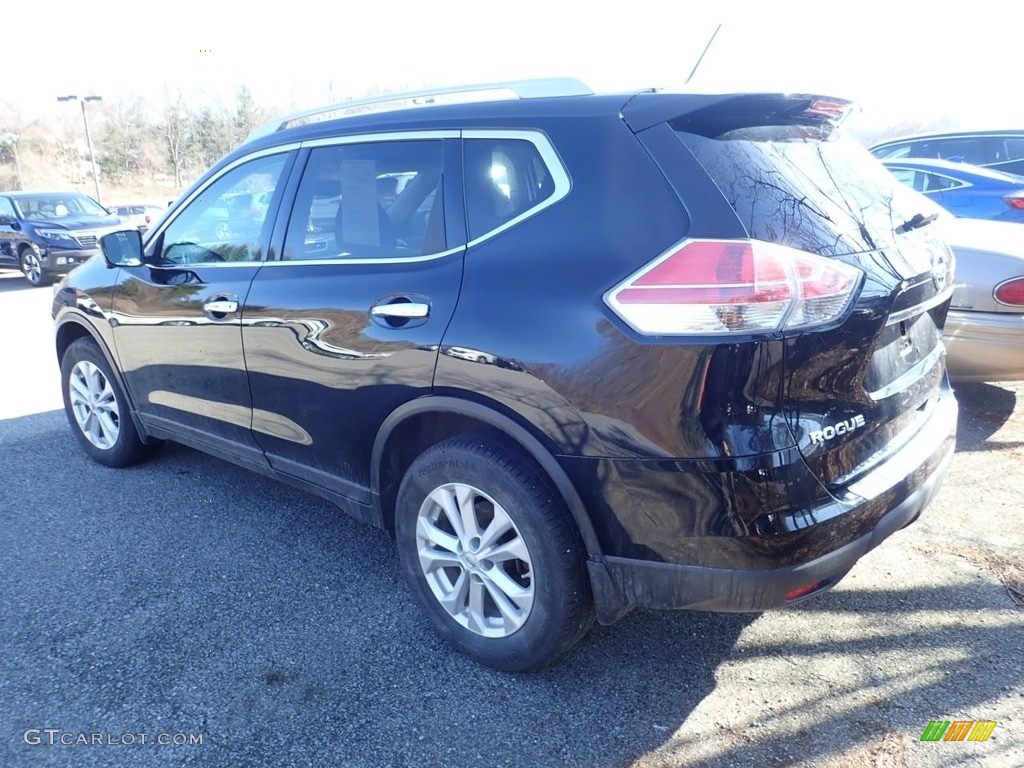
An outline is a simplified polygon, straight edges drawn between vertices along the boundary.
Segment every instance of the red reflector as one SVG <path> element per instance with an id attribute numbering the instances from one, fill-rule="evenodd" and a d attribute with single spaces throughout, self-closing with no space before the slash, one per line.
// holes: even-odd
<path id="1" fill-rule="evenodd" d="M 1001 303 L 1014 306 L 1024 306 L 1024 277 L 1019 277 L 1004 282 L 997 286 L 994 292 L 995 299 Z"/>
<path id="2" fill-rule="evenodd" d="M 1003 198 L 1004 200 L 1011 208 L 1019 210 L 1024 210 L 1024 197 L 1011 195 Z"/>
<path id="3" fill-rule="evenodd" d="M 786 594 L 785 599 L 788 601 L 793 600 L 811 593 L 820 587 L 824 582 L 821 581 L 806 585 L 793 590 Z"/>

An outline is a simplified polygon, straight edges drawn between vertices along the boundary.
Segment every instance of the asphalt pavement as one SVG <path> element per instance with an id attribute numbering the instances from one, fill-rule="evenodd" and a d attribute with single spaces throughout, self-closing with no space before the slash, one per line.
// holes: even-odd
<path id="1" fill-rule="evenodd" d="M 0 275 L 0 446 L 3 458 L 0 502 L 0 766 L 231 766 L 845 766 L 1024 765 L 1024 612 L 1011 591 L 1024 540 L 1018 489 L 1024 450 L 1024 387 L 977 386 L 964 391 L 964 440 L 945 488 L 921 521 L 870 553 L 834 591 L 799 606 L 760 615 L 635 612 L 612 627 L 597 627 L 564 661 L 538 674 L 512 675 L 488 671 L 449 649 L 418 613 L 405 589 L 388 535 L 348 519 L 327 502 L 186 448 L 168 445 L 149 463 L 121 471 L 90 463 L 76 443 L 61 410 L 49 315 L 50 289 L 31 289 L 13 275 Z M 930 720 L 997 720 L 988 742 L 926 743 L 918 739 Z"/>

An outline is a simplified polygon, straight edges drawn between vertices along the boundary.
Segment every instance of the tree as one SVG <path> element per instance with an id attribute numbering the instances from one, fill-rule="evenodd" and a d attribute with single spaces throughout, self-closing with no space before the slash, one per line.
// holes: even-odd
<path id="1" fill-rule="evenodd" d="M 8 103 L 0 107 L 0 174 L 4 187 L 21 188 L 24 184 L 24 176 L 21 161 L 21 154 L 26 146 L 39 139 L 39 119 L 29 120 L 23 117 L 18 108 Z"/>
<path id="2" fill-rule="evenodd" d="M 183 186 L 185 173 L 195 152 L 191 118 L 180 94 L 174 102 L 167 100 L 159 127 L 159 132 L 165 157 L 174 177 L 176 187 Z"/>
<path id="3" fill-rule="evenodd" d="M 155 129 L 147 119 L 145 103 L 141 98 L 129 101 L 104 102 L 107 120 L 97 142 L 98 163 L 105 177 L 116 182 L 122 182 L 143 176 L 152 176 L 157 167 L 153 144 Z"/>
<path id="4" fill-rule="evenodd" d="M 248 86 L 243 85 L 238 87 L 236 94 L 236 107 L 233 122 L 232 148 L 242 143 L 253 129 L 265 121 L 265 116 L 263 110 L 257 107 Z"/>

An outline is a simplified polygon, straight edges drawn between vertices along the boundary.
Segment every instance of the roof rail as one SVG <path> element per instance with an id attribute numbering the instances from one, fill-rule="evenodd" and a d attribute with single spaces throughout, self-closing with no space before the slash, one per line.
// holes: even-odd
<path id="1" fill-rule="evenodd" d="M 363 99 L 351 100 L 274 119 L 257 127 L 249 134 L 244 144 L 294 126 L 354 116 L 430 105 L 563 96 L 592 95 L 592 90 L 576 78 L 545 78 L 540 79 L 512 81 L 434 89 L 411 92 L 383 94 Z"/>

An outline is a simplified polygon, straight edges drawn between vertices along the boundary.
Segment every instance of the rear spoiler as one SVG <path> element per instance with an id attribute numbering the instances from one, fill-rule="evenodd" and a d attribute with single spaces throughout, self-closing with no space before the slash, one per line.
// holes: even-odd
<path id="1" fill-rule="evenodd" d="M 831 129 L 837 126 L 853 111 L 855 104 L 848 100 L 824 95 L 768 93 L 716 94 L 682 93 L 673 94 L 660 93 L 638 93 L 622 109 L 623 118 L 629 127 L 636 133 L 664 122 L 672 122 L 674 129 L 713 138 L 737 129 L 767 126 L 791 126 L 804 125 Z"/>

